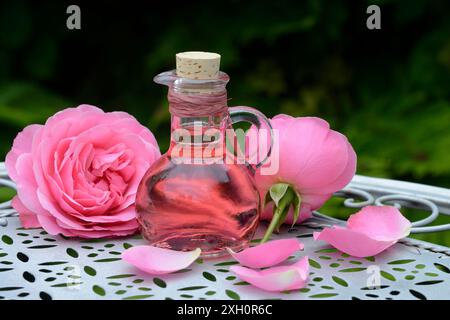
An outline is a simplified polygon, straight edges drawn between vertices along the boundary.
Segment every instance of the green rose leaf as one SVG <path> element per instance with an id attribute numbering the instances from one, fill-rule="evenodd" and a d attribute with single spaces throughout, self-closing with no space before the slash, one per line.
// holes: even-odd
<path id="1" fill-rule="evenodd" d="M 285 183 L 277 183 L 279 184 L 274 184 L 269 190 L 270 197 L 273 202 L 274 202 L 275 206 L 279 206 L 279 202 L 283 197 L 288 189 L 289 185 Z"/>
<path id="2" fill-rule="evenodd" d="M 289 212 L 290 207 L 292 206 L 294 212 L 293 221 L 294 225 L 297 221 L 300 215 L 301 197 L 297 191 L 290 185 L 286 183 L 278 183 L 273 185 L 272 185 L 265 197 L 265 205 L 272 201 L 273 203 L 273 214 L 271 222 L 264 236 L 261 241 L 262 243 L 268 240 L 273 232 L 276 231 L 278 232 L 280 227 L 285 221 Z"/>

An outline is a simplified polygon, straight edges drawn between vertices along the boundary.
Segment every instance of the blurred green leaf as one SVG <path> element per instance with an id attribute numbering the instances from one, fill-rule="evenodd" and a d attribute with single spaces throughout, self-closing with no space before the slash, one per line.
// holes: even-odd
<path id="1" fill-rule="evenodd" d="M 68 105 L 68 101 L 60 97 L 34 85 L 23 83 L 12 83 L 0 87 L 0 122 L 7 123 L 21 129 L 21 128 L 33 123 L 44 123 L 46 119 L 60 109 Z"/>

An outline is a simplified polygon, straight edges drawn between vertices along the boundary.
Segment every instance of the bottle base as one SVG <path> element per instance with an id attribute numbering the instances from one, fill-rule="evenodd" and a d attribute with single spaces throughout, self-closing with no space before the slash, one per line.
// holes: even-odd
<path id="1" fill-rule="evenodd" d="M 249 246 L 249 241 L 244 241 L 241 239 L 214 234 L 178 234 L 164 238 L 165 239 L 155 240 L 154 238 L 150 239 L 143 234 L 144 238 L 150 241 L 151 245 L 162 248 L 180 251 L 191 251 L 200 248 L 202 251 L 201 258 L 215 258 L 229 255 L 227 248 L 229 248 L 235 251 L 239 251 Z"/>

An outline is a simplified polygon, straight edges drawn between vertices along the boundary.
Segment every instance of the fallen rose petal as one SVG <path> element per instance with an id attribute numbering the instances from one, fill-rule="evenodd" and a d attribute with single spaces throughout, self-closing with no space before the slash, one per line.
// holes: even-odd
<path id="1" fill-rule="evenodd" d="M 309 273 L 309 266 L 308 257 L 305 257 L 293 264 L 275 267 L 259 271 L 240 266 L 231 266 L 230 270 L 237 274 L 241 279 L 261 289 L 268 291 L 282 291 L 293 290 L 303 288 L 306 284 Z"/>
<path id="2" fill-rule="evenodd" d="M 389 241 L 401 239 L 409 235 L 411 226 L 410 221 L 403 216 L 398 209 L 392 206 L 367 206 L 349 218 L 347 222 L 347 227 L 352 230 L 363 233 L 374 239 L 382 241 Z"/>
<path id="3" fill-rule="evenodd" d="M 328 242 L 329 244 L 343 252 L 356 257 L 366 257 L 375 255 L 385 250 L 409 234 L 411 228 L 411 224 L 400 212 L 397 208 L 390 206 L 368 206 L 358 212 L 350 217 L 347 223 L 347 227 L 341 227 L 335 226 L 332 228 L 324 228 L 323 231 L 314 233 L 314 239 Z"/>
<path id="4" fill-rule="evenodd" d="M 142 245 L 129 248 L 122 253 L 122 259 L 127 262 L 133 265 L 139 269 L 150 274 L 165 274 L 178 271 L 187 267 L 195 261 L 201 255 L 201 249 L 199 248 L 192 251 L 185 252 L 172 250 L 149 246 Z"/>
<path id="5" fill-rule="evenodd" d="M 246 249 L 239 252 L 235 252 L 229 248 L 227 248 L 228 252 L 242 265 L 252 268 L 263 268 L 272 266 L 280 263 L 288 258 L 292 254 L 299 250 L 303 250 L 304 245 L 295 239 L 281 239 L 279 240 L 275 240 Z"/>
<path id="6" fill-rule="evenodd" d="M 397 242 L 395 241 L 381 241 L 373 239 L 366 235 L 346 228 L 338 228 L 326 228 L 321 232 L 314 232 L 314 239 L 319 240 L 326 241 L 335 248 L 354 257 L 364 257 L 373 256 L 383 251 Z"/>

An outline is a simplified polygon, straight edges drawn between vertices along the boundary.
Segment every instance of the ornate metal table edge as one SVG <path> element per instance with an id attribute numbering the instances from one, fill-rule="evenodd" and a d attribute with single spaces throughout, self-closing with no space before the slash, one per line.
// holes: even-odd
<path id="1" fill-rule="evenodd" d="M 438 218 L 440 214 L 445 215 L 450 215 L 450 189 L 443 188 L 408 182 L 356 175 L 348 186 L 335 194 L 335 196 L 347 198 L 344 202 L 345 206 L 353 208 L 361 208 L 368 205 L 378 205 L 389 204 L 401 208 L 402 206 L 412 208 L 422 209 L 431 212 L 426 218 L 412 222 L 413 227 L 410 233 L 422 233 L 444 231 L 450 230 L 450 224 L 445 224 L 433 226 L 428 226 Z M 331 218 L 322 214 L 317 213 L 314 215 L 338 223 L 343 221 L 337 219 Z"/>

